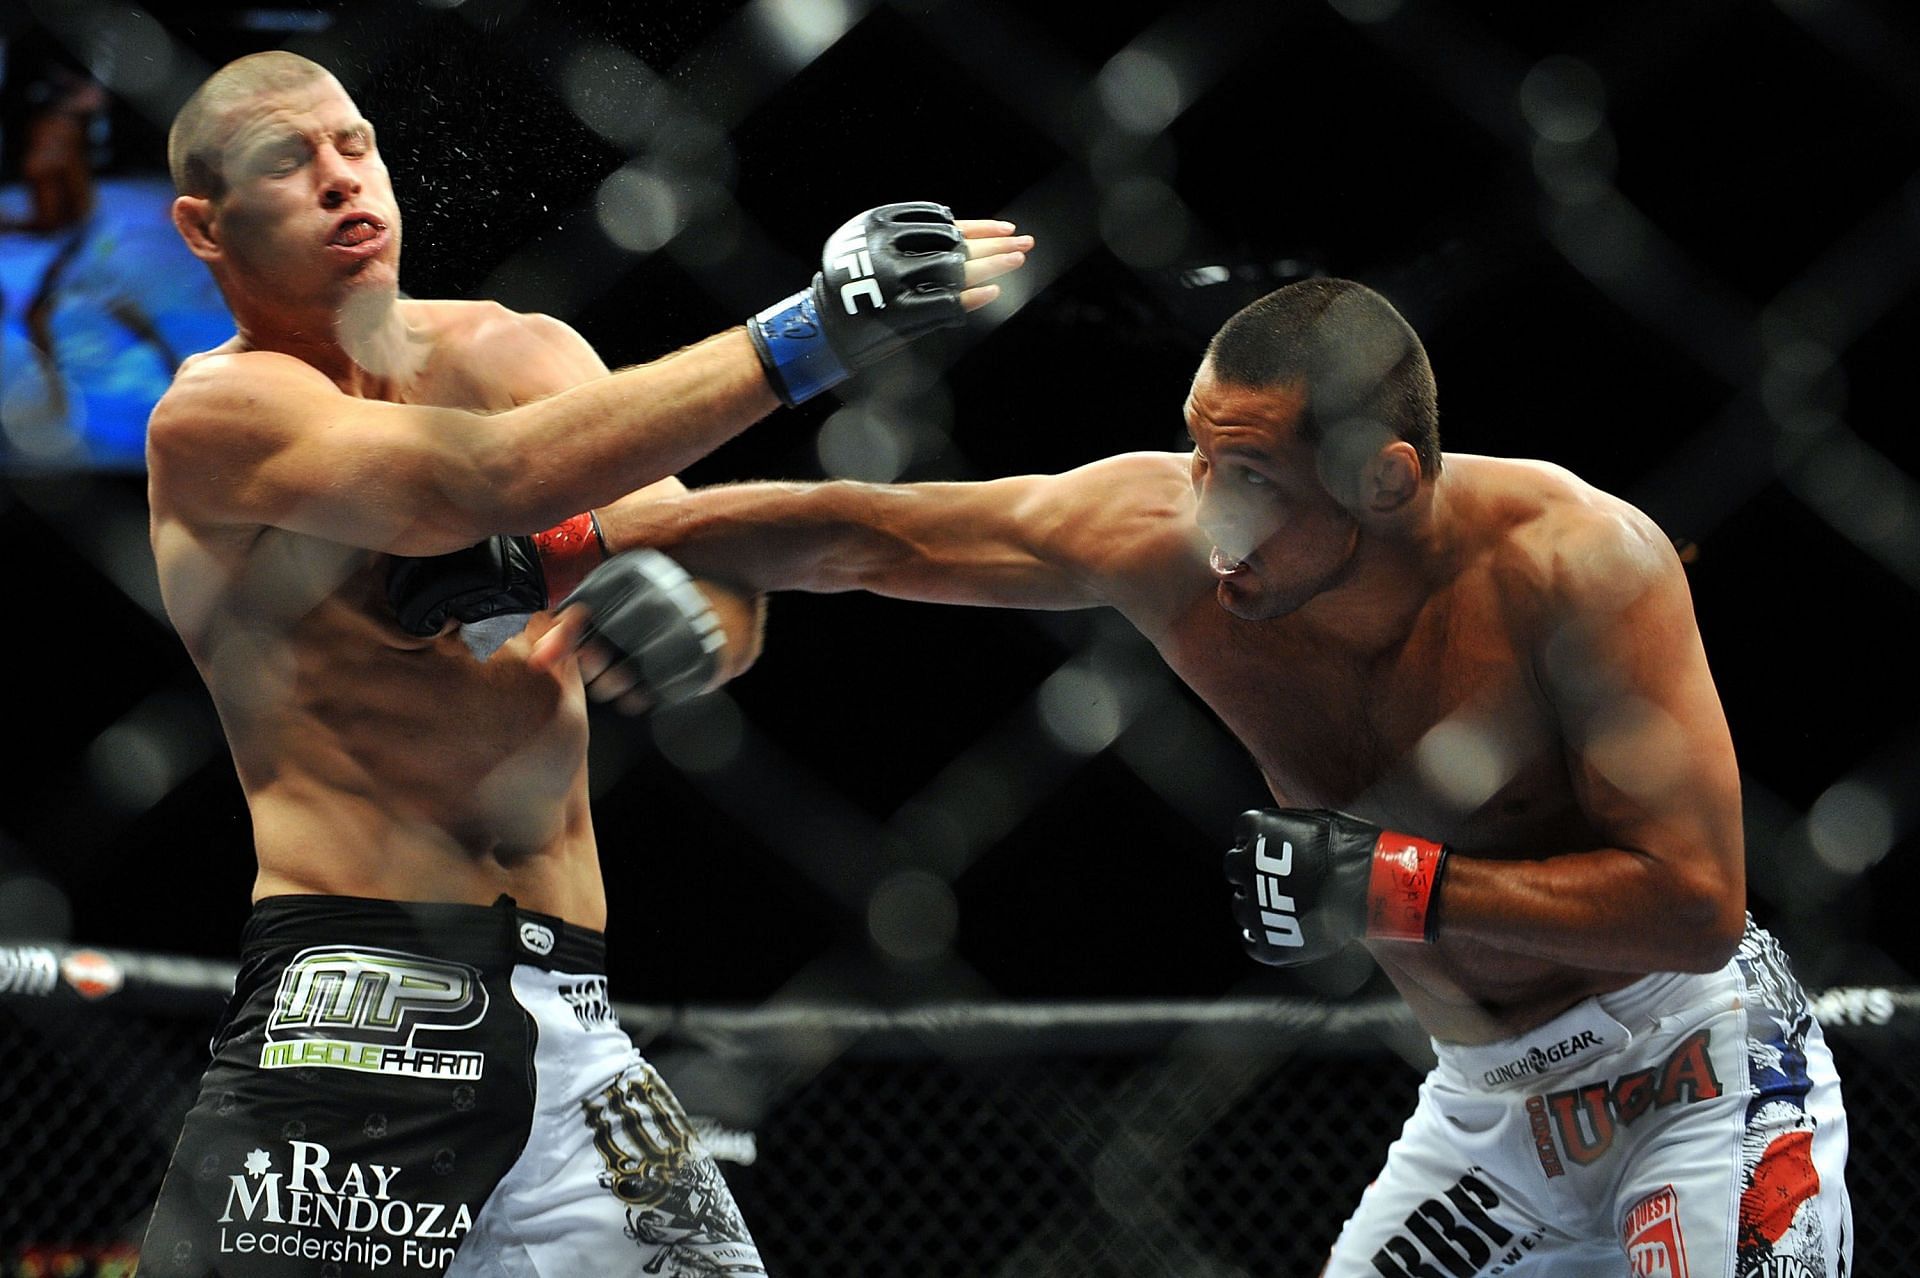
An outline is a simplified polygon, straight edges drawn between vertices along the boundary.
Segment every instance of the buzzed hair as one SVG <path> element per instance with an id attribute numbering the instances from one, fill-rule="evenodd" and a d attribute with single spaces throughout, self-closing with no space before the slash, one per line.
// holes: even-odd
<path id="1" fill-rule="evenodd" d="M 1208 345 L 1207 356 L 1217 379 L 1254 389 L 1303 381 L 1307 395 L 1301 425 L 1304 438 L 1356 461 L 1393 437 L 1413 445 L 1423 474 L 1432 477 L 1441 469 L 1436 386 L 1425 349 L 1411 326 L 1382 295 L 1354 281 L 1323 277 L 1285 285 L 1230 316 Z"/>
<path id="2" fill-rule="evenodd" d="M 224 142 L 221 118 L 234 102 L 261 92 L 294 88 L 331 75 L 325 67 L 300 55 L 279 49 L 247 55 L 226 64 L 200 85 L 176 114 L 168 138 L 168 164 L 176 194 L 219 199 L 227 188 L 220 164 L 220 149 Z"/>

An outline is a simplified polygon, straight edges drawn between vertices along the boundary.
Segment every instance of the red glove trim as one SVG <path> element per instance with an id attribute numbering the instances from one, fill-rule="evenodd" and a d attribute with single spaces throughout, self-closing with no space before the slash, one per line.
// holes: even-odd
<path id="1" fill-rule="evenodd" d="M 548 604 L 555 605 L 573 591 L 584 577 L 608 555 L 593 513 L 589 511 L 569 519 L 553 528 L 533 535 L 532 540 L 538 553 L 545 578 Z"/>
<path id="2" fill-rule="evenodd" d="M 1422 942 L 1431 940 L 1431 904 L 1446 851 L 1443 844 L 1391 831 L 1382 831 L 1376 841 L 1372 856 L 1367 903 L 1367 938 Z"/>

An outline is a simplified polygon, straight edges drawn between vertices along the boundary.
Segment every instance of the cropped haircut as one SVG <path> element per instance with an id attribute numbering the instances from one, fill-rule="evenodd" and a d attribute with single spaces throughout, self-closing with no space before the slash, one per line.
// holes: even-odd
<path id="1" fill-rule="evenodd" d="M 224 116 L 234 103 L 258 93 L 295 88 L 332 74 L 323 66 L 300 55 L 279 49 L 244 56 L 223 66 L 198 87 L 176 114 L 168 136 L 168 164 L 176 194 L 219 199 L 227 189 L 219 155 L 225 140 Z"/>
<path id="2" fill-rule="evenodd" d="M 1407 441 L 1416 451 L 1423 476 L 1437 476 L 1441 467 L 1436 386 L 1424 347 L 1414 330 L 1382 295 L 1351 280 L 1321 277 L 1284 286 L 1247 305 L 1228 319 L 1210 342 L 1207 354 L 1215 376 L 1226 383 L 1257 389 L 1298 382 L 1304 385 L 1306 400 L 1301 421 L 1302 437 L 1344 460 L 1357 462 L 1391 438 Z"/>

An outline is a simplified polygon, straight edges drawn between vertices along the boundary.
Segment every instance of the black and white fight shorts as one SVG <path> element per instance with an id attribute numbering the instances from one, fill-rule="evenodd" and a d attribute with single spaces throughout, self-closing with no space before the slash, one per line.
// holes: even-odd
<path id="1" fill-rule="evenodd" d="M 1838 1077 L 1818 1024 L 1776 941 L 1750 922 L 1735 958 L 1717 973 L 1660 973 L 1579 1004 L 1533 1032 L 1475 1047 L 1435 1042 L 1438 1064 L 1423 1083 L 1417 1108 L 1334 1247 L 1324 1278 L 1851 1278 L 1853 1238 L 1844 1170 L 1848 1141 Z"/>
<path id="2" fill-rule="evenodd" d="M 148 1227 L 139 1270 L 144 1278 L 215 1275 L 338 1276 L 417 1274 L 519 1278 L 537 1275 L 760 1275 L 766 1272 L 727 1186 L 672 1093 L 618 1025 L 607 991 L 603 935 L 501 902 L 492 907 L 400 903 L 328 896 L 279 896 L 260 902 L 247 922 L 235 990 Z"/>

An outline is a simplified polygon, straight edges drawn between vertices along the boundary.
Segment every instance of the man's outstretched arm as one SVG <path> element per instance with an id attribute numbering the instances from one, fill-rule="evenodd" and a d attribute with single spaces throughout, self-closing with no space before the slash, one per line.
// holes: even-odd
<path id="1" fill-rule="evenodd" d="M 665 552 L 698 577 L 733 583 L 752 595 L 784 590 L 829 593 L 860 590 L 902 599 L 953 604 L 1052 610 L 1114 605 L 1138 619 L 1171 564 L 1193 554 L 1188 537 L 1190 492 L 1181 455 L 1130 453 L 1056 475 L 1029 475 L 982 482 L 880 485 L 851 482 L 746 484 L 701 489 L 652 501 L 621 502 L 600 513 L 613 546 L 643 545 Z M 579 643 L 587 619 L 570 610 L 536 648 L 535 663 L 561 659 Z M 581 661 L 592 682 L 597 663 L 590 652 Z"/>
<path id="2" fill-rule="evenodd" d="M 849 224 L 829 244 L 812 286 L 733 329 L 650 364 L 595 379 L 497 414 L 351 397 L 302 360 L 264 350 L 206 357 L 183 371 L 156 409 L 149 427 L 150 472 L 156 503 L 200 526 L 270 526 L 388 553 L 432 556 L 498 532 L 531 533 L 675 473 L 785 402 L 796 402 L 997 295 L 992 279 L 1021 265 L 1028 242 L 1002 222 L 916 223 L 904 230 L 883 219 L 887 206 Z M 889 253 L 898 258 L 892 298 L 847 288 L 872 285 Z M 866 225 L 870 249 L 852 254 L 836 250 L 858 225 Z M 834 284 L 850 268 L 868 273 L 846 285 Z"/>

